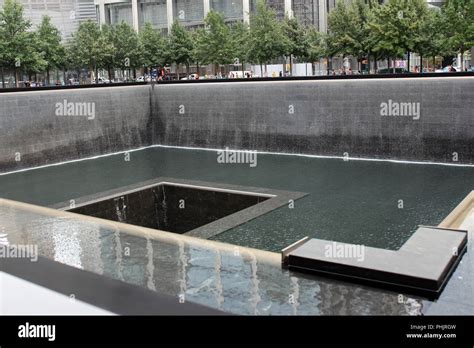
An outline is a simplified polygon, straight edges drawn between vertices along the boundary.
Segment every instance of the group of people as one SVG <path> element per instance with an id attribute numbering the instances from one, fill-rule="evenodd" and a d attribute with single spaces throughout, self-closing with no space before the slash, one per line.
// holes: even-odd
<path id="1" fill-rule="evenodd" d="M 339 71 L 333 70 L 332 69 L 332 74 L 333 76 L 338 75 L 348 75 L 361 74 L 361 71 L 354 72 L 352 69 L 352 68 L 345 68 L 341 69 L 337 70 Z"/>

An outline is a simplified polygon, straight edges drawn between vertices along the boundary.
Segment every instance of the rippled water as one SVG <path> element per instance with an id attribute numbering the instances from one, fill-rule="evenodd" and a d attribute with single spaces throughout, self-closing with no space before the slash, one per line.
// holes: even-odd
<path id="1" fill-rule="evenodd" d="M 218 164 L 216 152 L 209 151 L 161 148 L 150 148 L 131 153 L 130 161 L 126 162 L 123 154 L 0 176 L 0 197 L 47 205 L 122 186 L 162 176 L 248 186 L 253 186 L 305 192 L 309 195 L 297 201 L 293 209 L 284 207 L 219 235 L 213 239 L 235 244 L 273 251 L 277 251 L 305 236 L 391 249 L 398 249 L 421 224 L 436 225 L 474 188 L 474 168 L 364 161 L 344 161 L 340 159 L 331 159 L 259 154 L 257 166 L 253 168 L 246 164 Z"/>

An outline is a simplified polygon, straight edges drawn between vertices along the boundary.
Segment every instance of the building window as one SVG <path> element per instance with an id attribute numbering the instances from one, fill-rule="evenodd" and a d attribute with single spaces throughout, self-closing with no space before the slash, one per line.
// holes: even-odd
<path id="1" fill-rule="evenodd" d="M 173 0 L 173 16 L 174 20 L 180 21 L 183 25 L 188 26 L 193 26 L 202 25 L 204 20 L 204 5 L 202 0 Z"/>
<path id="2" fill-rule="evenodd" d="M 133 25 L 132 18 L 132 8 L 131 4 L 115 3 L 117 4 L 111 4 L 105 5 L 105 10 L 106 14 L 105 18 L 107 24 L 114 25 L 119 24 L 123 21 L 131 26 Z"/>
<path id="3" fill-rule="evenodd" d="M 161 30 L 167 28 L 168 25 L 167 20 L 167 11 L 166 0 L 139 0 L 139 24 L 140 28 L 145 26 L 146 23 L 150 23 L 154 29 Z"/>
<path id="4" fill-rule="evenodd" d="M 211 0 L 211 9 L 212 9 L 223 14 L 226 20 L 226 21 L 233 20 L 243 19 L 243 0 Z"/>
<path id="5" fill-rule="evenodd" d="M 292 8 L 294 15 L 302 25 L 306 26 L 315 26 L 317 29 L 319 25 L 318 26 L 319 0 L 293 0 Z"/>

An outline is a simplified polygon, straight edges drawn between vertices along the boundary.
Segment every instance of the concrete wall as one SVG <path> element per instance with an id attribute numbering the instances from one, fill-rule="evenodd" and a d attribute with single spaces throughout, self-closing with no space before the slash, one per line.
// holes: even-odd
<path id="1" fill-rule="evenodd" d="M 344 156 L 345 151 L 352 157 L 384 158 L 426 161 L 453 162 L 455 152 L 459 163 L 474 163 L 474 77 L 437 78 L 295 81 L 224 83 L 165 85 L 156 86 L 154 94 L 154 143 L 170 145 L 213 148 L 228 148 L 278 152 Z M 381 116 L 381 103 L 420 103 L 420 116 L 417 121 L 415 116 Z"/>
<path id="2" fill-rule="evenodd" d="M 134 86 L 132 87 L 121 87 L 23 92 L 0 94 L 0 172 L 4 172 L 76 159 L 131 149 L 151 144 L 150 109 L 150 86 Z M 75 103 L 95 103 L 95 117 L 79 116 L 56 116 L 56 104 L 65 101 Z"/>
<path id="3" fill-rule="evenodd" d="M 214 148 L 228 148 L 277 152 L 343 156 L 399 159 L 428 161 L 453 162 L 453 153 L 457 153 L 458 163 L 474 163 L 474 77 L 450 78 L 290 81 L 156 85 L 153 90 L 150 86 L 137 86 L 7 93 L 0 95 L 0 172 L 4 172 L 126 150 L 153 144 Z M 418 120 L 405 116 L 381 116 L 381 103 L 390 101 L 400 103 L 420 103 L 420 116 Z M 56 116 L 56 104 L 65 102 L 95 103 L 95 118 L 90 120 L 85 116 Z"/>

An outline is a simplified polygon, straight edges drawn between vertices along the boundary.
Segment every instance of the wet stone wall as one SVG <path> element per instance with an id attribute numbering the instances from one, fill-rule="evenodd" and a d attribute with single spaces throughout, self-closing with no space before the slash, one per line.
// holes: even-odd
<path id="1" fill-rule="evenodd" d="M 151 144 L 150 105 L 150 88 L 146 86 L 39 91 L 7 93 L 0 94 L 0 172 L 5 172 L 73 160 L 132 149 Z"/>
<path id="2" fill-rule="evenodd" d="M 156 86 L 154 94 L 154 143 L 170 145 L 211 148 L 230 148 L 276 152 L 408 160 L 456 163 L 474 163 L 474 77 L 423 78 L 344 80 L 282 81 L 269 82 L 215 83 L 201 85 L 187 84 Z"/>
<path id="3" fill-rule="evenodd" d="M 192 147 L 237 149 L 306 154 L 459 163 L 474 163 L 474 77 L 424 78 L 247 82 L 157 85 L 152 89 L 150 85 L 121 87 L 0 93 L 0 173 L 128 150 L 155 144 Z"/>

